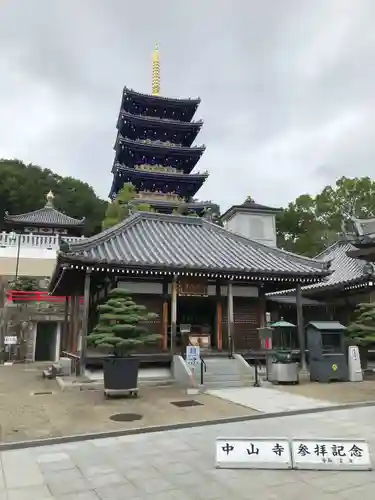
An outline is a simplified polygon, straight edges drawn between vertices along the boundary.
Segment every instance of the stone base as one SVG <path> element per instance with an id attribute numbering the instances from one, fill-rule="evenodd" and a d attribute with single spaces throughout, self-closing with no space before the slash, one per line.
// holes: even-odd
<path id="1" fill-rule="evenodd" d="M 199 395 L 200 393 L 200 392 L 199 388 L 187 388 L 186 390 L 186 394 L 189 395 Z"/>

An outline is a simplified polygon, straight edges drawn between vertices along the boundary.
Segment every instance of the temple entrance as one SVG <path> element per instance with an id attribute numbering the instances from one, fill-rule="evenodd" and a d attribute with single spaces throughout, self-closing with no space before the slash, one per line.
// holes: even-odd
<path id="1" fill-rule="evenodd" d="M 193 297 L 179 296 L 177 302 L 177 329 L 176 346 L 181 347 L 181 338 L 180 325 L 186 324 L 191 325 L 191 334 L 210 334 L 211 338 L 211 347 L 215 349 L 217 340 L 216 337 L 216 301 L 214 297 Z"/>
<path id="2" fill-rule="evenodd" d="M 55 361 L 56 357 L 57 329 L 57 322 L 38 322 L 37 327 L 35 346 L 35 353 L 34 357 L 35 361 Z"/>

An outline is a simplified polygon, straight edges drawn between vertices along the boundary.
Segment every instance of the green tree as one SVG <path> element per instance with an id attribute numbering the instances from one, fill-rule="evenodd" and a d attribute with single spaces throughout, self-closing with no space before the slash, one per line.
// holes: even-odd
<path id="1" fill-rule="evenodd" d="M 126 219 L 130 215 L 132 211 L 139 211 L 154 212 L 154 210 L 149 204 L 132 204 L 132 200 L 136 197 L 137 192 L 134 186 L 130 183 L 126 183 L 120 191 L 114 201 L 108 204 L 104 219 L 102 223 L 102 228 L 106 229 L 111 227 Z"/>
<path id="2" fill-rule="evenodd" d="M 357 306 L 355 319 L 348 327 L 346 331 L 347 338 L 350 339 L 353 344 L 363 347 L 367 347 L 370 345 L 375 343 L 375 303 L 362 303 Z"/>
<path id="3" fill-rule="evenodd" d="M 80 218 L 86 217 L 86 225 L 85 230 L 86 234 L 91 234 L 100 230 L 104 214 L 107 206 L 107 202 L 97 197 L 93 189 L 87 184 L 74 178 L 59 176 L 48 169 L 44 169 L 32 164 L 26 165 L 22 161 L 2 159 L 0 163 L 0 216 L 2 220 L 6 210 L 11 214 L 19 214 L 24 213 L 42 208 L 46 202 L 46 195 L 51 189 L 55 195 L 54 206 L 71 217 Z"/>
<path id="4" fill-rule="evenodd" d="M 115 356 L 125 356 L 130 354 L 139 345 L 145 345 L 154 343 L 161 338 L 161 335 L 153 334 L 149 334 L 147 328 L 143 323 L 155 319 L 159 316 L 154 313 L 148 313 L 145 306 L 137 305 L 132 299 L 128 291 L 118 288 L 110 291 L 108 301 L 104 304 L 98 306 L 99 313 L 99 323 L 87 337 L 88 344 L 94 347 L 102 347 L 111 349 Z"/>
<path id="5" fill-rule="evenodd" d="M 340 177 L 333 186 L 327 186 L 318 194 L 314 197 L 308 194 L 301 195 L 277 216 L 277 233 L 279 246 L 287 250 L 309 256 L 315 256 L 336 240 L 342 231 L 343 223 L 347 222 L 351 217 L 375 217 L 375 181 L 367 177 L 350 179 L 346 177 Z"/>

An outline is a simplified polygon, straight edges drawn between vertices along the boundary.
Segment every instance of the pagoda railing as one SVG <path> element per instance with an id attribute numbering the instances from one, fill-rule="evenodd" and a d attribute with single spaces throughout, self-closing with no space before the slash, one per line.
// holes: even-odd
<path id="1" fill-rule="evenodd" d="M 81 240 L 85 237 L 73 237 L 61 235 L 35 235 L 31 233 L 21 234 L 10 233 L 4 232 L 0 232 L 0 248 L 14 247 L 18 247 L 20 244 L 20 247 L 35 248 L 41 248 L 54 250 L 59 248 L 61 240 L 63 240 L 69 243 L 76 242 Z"/>

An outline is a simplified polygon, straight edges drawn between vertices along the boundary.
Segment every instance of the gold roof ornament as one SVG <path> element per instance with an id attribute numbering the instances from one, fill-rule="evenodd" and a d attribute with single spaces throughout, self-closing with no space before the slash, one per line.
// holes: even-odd
<path id="1" fill-rule="evenodd" d="M 153 53 L 152 70 L 152 95 L 159 96 L 160 94 L 160 59 L 158 43 L 156 43 L 155 48 Z"/>

